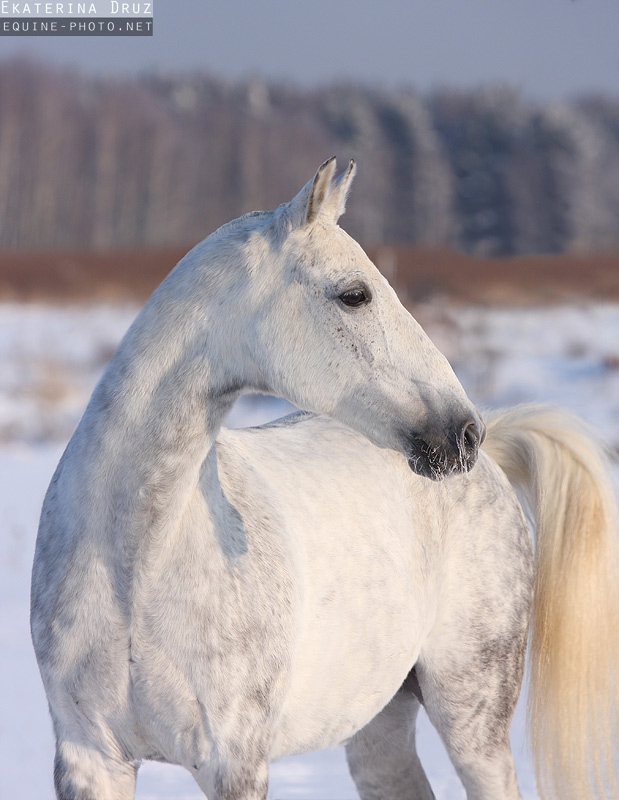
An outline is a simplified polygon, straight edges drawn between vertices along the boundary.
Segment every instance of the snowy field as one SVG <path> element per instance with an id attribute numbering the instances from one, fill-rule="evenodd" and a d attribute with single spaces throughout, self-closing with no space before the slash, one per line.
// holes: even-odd
<path id="1" fill-rule="evenodd" d="M 33 305 L 25 306 L 0 304 L 0 644 L 0 800 L 52 800 L 52 736 L 45 701 L 29 639 L 28 622 L 29 576 L 41 500 L 63 447 L 111 353 L 136 312 L 134 307 L 110 306 L 65 309 Z M 446 307 L 436 304 L 419 309 L 419 319 L 451 361 L 472 399 L 484 408 L 532 400 L 545 400 L 566 406 L 587 419 L 615 454 L 619 451 L 619 305 L 591 305 L 567 308 L 503 310 Z M 347 772 L 342 749 L 288 759 L 272 766 L 270 797 L 274 800 L 354 800 L 357 795 Z M 438 800 L 459 800 L 465 795 L 427 719 L 419 719 L 419 749 Z M 201 798 L 191 778 L 179 768 L 146 763 L 140 773 L 137 796 L 141 800 Z M 230 425 L 257 424 L 289 410 L 282 401 L 245 398 L 234 408 Z M 522 709 L 518 710 L 513 729 L 513 741 L 521 787 L 526 800 L 537 798 L 524 742 Z"/>

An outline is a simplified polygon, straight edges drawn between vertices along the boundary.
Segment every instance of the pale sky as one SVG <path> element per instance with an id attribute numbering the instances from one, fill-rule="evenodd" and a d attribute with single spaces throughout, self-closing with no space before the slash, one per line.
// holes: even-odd
<path id="1" fill-rule="evenodd" d="M 526 97 L 545 99 L 570 96 L 589 90 L 619 95 L 619 0 L 364 0 L 154 0 L 154 36 L 150 38 L 0 38 L 0 60 L 23 52 L 40 60 L 78 66 L 89 73 L 127 75 L 154 70 L 166 72 L 206 71 L 227 78 L 261 77 L 311 87 L 337 81 L 360 81 L 374 86 L 415 87 L 423 92 L 438 87 L 468 88 L 503 82 L 521 90 Z"/>

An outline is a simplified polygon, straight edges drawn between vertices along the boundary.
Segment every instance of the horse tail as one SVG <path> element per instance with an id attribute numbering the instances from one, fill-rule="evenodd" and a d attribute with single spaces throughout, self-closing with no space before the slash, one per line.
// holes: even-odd
<path id="1" fill-rule="evenodd" d="M 536 531 L 536 571 L 530 653 L 528 720 L 540 797 L 567 800 L 619 797 L 619 782 L 617 778 L 619 718 L 619 601 L 618 512 L 608 464 L 603 452 L 581 421 L 567 412 L 548 407 L 525 405 L 498 413 L 489 419 L 485 450 L 500 465 L 519 495 Z"/>

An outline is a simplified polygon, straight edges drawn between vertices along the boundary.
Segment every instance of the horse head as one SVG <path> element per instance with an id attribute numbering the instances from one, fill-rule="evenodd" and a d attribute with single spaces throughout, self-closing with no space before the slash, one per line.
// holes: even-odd
<path id="1" fill-rule="evenodd" d="M 253 316 L 246 345 L 254 368 L 253 389 L 281 395 L 303 409 L 326 414 L 365 434 L 375 444 L 403 453 L 414 472 L 434 478 L 471 469 L 485 434 L 484 425 L 444 356 L 436 348 L 359 245 L 338 225 L 355 172 L 354 161 L 339 177 L 335 177 L 335 159 L 328 160 L 293 199 L 271 214 L 255 216 L 252 231 L 244 241 L 248 280 L 245 306 L 252 305 Z"/>

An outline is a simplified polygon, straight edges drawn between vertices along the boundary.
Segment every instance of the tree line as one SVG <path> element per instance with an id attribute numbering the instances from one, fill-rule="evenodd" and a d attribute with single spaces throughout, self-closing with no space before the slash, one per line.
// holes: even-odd
<path id="1" fill-rule="evenodd" d="M 587 96 L 567 102 L 533 103 L 510 88 L 492 87 L 471 91 L 441 91 L 422 96 L 411 89 L 379 89 L 345 83 L 309 90 L 255 80 L 232 82 L 202 74 L 173 77 L 150 75 L 129 80 L 103 79 L 22 60 L 0 63 L 0 247 L 28 249 L 84 247 L 156 246 L 197 241 L 222 223 L 249 210 L 274 207 L 291 196 L 325 158 L 337 154 L 342 166 L 352 156 L 360 166 L 344 225 L 353 236 L 368 244 L 412 242 L 430 246 L 448 245 L 470 252 L 490 255 L 610 250 L 619 248 L 619 97 Z"/>

